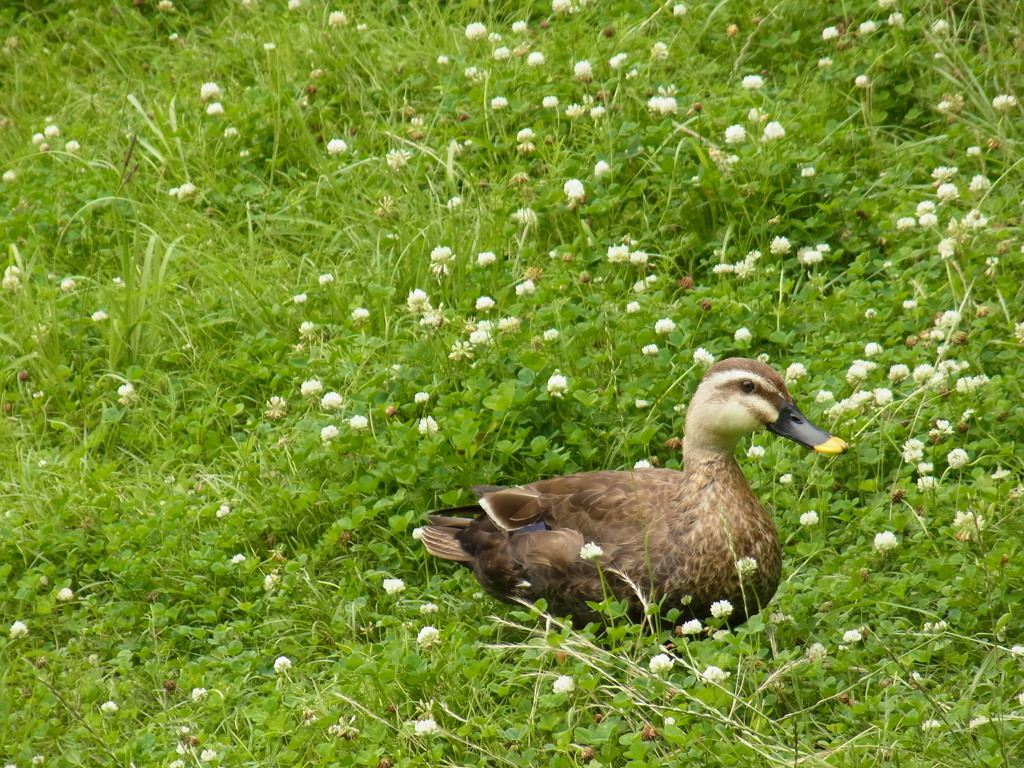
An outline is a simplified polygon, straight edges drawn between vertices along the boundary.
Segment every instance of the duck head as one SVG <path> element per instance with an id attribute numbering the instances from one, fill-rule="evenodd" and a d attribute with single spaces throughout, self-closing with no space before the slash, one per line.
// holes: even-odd
<path id="1" fill-rule="evenodd" d="M 846 442 L 814 425 L 798 408 L 779 374 L 769 366 L 756 360 L 741 358 L 729 358 L 712 365 L 705 374 L 688 408 L 684 441 L 684 452 L 697 450 L 731 454 L 742 436 L 766 429 L 817 452 L 835 454 L 846 452 L 848 447 Z"/>

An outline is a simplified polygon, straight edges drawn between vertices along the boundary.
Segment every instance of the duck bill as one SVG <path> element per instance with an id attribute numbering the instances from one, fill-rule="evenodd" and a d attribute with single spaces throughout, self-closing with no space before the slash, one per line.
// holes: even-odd
<path id="1" fill-rule="evenodd" d="M 787 438 L 805 447 L 821 453 L 832 454 L 838 454 L 846 452 L 848 446 L 846 442 L 821 429 L 808 420 L 795 404 L 785 402 L 780 409 L 778 418 L 775 422 L 766 425 L 767 429 L 774 433 Z"/>

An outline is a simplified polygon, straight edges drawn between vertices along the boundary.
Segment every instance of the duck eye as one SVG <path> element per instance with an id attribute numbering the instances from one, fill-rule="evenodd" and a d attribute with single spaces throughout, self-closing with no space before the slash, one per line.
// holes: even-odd
<path id="1" fill-rule="evenodd" d="M 745 393 L 750 393 L 754 392 L 755 388 L 755 384 L 750 380 L 743 380 L 740 385 Z"/>

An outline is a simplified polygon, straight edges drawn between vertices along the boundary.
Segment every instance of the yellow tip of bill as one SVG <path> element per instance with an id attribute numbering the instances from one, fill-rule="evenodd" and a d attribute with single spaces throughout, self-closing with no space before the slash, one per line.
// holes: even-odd
<path id="1" fill-rule="evenodd" d="M 832 435 L 827 441 L 814 447 L 813 451 L 829 454 L 840 454 L 848 451 L 848 444 L 843 440 Z"/>

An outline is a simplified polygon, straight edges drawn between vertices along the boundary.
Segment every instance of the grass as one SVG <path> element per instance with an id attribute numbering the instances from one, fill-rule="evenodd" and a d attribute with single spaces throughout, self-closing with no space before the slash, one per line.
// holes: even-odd
<path id="1" fill-rule="evenodd" d="M 568 15 L 544 3 L 344 3 L 345 24 L 320 2 L 115 3 L 56 0 L 4 8 L 0 103 L 0 235 L 8 256 L 0 312 L 3 507 L 0 523 L 0 762 L 13 765 L 619 765 L 1003 766 L 1020 761 L 1022 736 L 1022 429 L 1021 106 L 1024 33 L 1008 0 L 955 4 L 688 4 L 684 16 L 657 2 L 582 2 Z M 852 443 L 852 453 L 832 460 L 759 435 L 741 461 L 754 489 L 775 517 L 784 546 L 784 581 L 770 608 L 737 630 L 705 639 L 643 630 L 613 618 L 604 634 L 485 600 L 468 572 L 426 556 L 413 534 L 431 509 L 468 502 L 468 487 L 649 462 L 678 468 L 682 410 L 701 375 L 699 347 L 717 357 L 765 355 L 812 418 Z M 502 40 L 466 38 L 475 21 Z M 547 389 L 555 372 L 567 378 L 562 398 Z M 568 180 L 580 180 L 586 198 L 567 200 Z M 874 537 L 893 532 L 897 547 L 881 552 Z M 674 663 L 659 673 L 649 663 L 662 652 Z M 731 125 L 744 126 L 743 141 L 724 143 Z M 763 139 L 770 120 L 786 135 Z"/>

